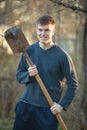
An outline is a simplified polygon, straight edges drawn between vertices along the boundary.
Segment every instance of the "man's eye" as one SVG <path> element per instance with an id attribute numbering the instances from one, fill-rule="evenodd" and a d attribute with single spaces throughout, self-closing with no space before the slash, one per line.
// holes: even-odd
<path id="1" fill-rule="evenodd" d="M 47 32 L 50 30 L 48 29 L 44 30 Z"/>
<path id="2" fill-rule="evenodd" d="M 37 29 L 40 31 L 42 31 L 42 29 Z"/>
<path id="3" fill-rule="evenodd" d="M 41 33 L 42 31 L 47 32 L 51 30 L 48 29 L 44 29 L 46 30 L 41 29 L 38 29 Z"/>

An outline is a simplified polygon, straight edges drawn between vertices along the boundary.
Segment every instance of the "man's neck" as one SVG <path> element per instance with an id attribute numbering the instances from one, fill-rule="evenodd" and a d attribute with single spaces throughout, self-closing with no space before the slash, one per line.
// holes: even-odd
<path id="1" fill-rule="evenodd" d="M 39 46 L 43 49 L 46 50 L 50 48 L 56 44 L 54 42 L 46 43 L 48 44 L 39 42 Z"/>

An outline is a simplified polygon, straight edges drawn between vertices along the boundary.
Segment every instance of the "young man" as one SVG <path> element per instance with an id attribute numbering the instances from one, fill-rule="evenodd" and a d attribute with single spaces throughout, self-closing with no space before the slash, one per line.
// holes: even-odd
<path id="1" fill-rule="evenodd" d="M 16 106 L 15 113 L 16 111 L 16 116 L 13 130 L 57 130 L 58 126 L 58 123 L 55 114 L 59 112 L 60 113 L 63 109 L 66 110 L 72 101 L 75 95 L 75 92 L 78 85 L 77 83 L 77 79 L 75 71 L 74 66 L 70 57 L 68 54 L 53 42 L 52 38 L 55 33 L 55 23 L 54 19 L 50 16 L 42 16 L 37 20 L 36 27 L 37 37 L 39 41 L 33 44 L 28 48 L 26 50 L 29 56 L 33 62 L 34 64 L 32 67 L 28 66 L 28 65 L 23 55 L 21 57 L 17 71 L 17 80 L 22 84 L 26 84 L 26 86 L 22 95 L 21 96 L 19 101 Z M 49 93 L 54 102 L 54 105 L 50 108 L 48 103 L 41 90 L 34 76 L 38 74 L 38 72 Z M 67 83 L 67 89 L 65 94 L 63 98 L 60 100 L 62 92 L 61 82 L 65 76 Z"/>

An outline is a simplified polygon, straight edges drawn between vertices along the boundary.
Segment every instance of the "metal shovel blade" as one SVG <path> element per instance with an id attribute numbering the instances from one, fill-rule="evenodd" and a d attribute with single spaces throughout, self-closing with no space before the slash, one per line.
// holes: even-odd
<path id="1" fill-rule="evenodd" d="M 28 42 L 25 37 L 22 31 L 19 26 L 14 26 L 5 31 L 4 36 L 6 40 L 13 52 L 14 53 L 19 53 L 24 51 L 26 47 L 27 48 L 29 46 Z"/>

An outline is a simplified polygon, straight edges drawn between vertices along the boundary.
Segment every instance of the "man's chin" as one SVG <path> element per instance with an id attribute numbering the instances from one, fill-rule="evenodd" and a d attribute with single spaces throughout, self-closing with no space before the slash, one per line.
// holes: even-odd
<path id="1" fill-rule="evenodd" d="M 47 44 L 48 43 L 50 42 L 48 41 L 42 40 L 39 42 Z"/>

